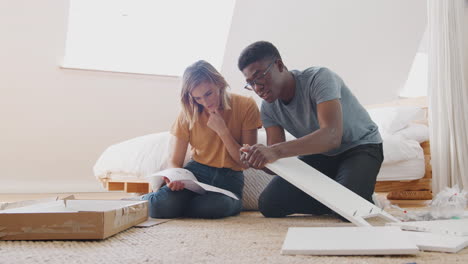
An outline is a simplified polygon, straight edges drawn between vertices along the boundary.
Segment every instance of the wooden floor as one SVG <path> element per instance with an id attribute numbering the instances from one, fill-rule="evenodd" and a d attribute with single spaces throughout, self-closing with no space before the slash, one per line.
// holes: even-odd
<path id="1" fill-rule="evenodd" d="M 46 198 L 57 197 L 60 199 L 74 194 L 75 199 L 110 200 L 118 200 L 127 197 L 131 197 L 139 195 L 135 193 L 127 193 L 119 191 L 112 191 L 114 192 L 78 193 L 55 193 L 19 194 L 0 194 L 0 203 L 5 202 L 13 202 L 27 200 L 41 199 Z M 419 208 L 427 206 L 427 200 L 391 200 L 390 202 L 403 208 Z M 385 196 L 387 193 L 378 193 L 379 196 Z"/>

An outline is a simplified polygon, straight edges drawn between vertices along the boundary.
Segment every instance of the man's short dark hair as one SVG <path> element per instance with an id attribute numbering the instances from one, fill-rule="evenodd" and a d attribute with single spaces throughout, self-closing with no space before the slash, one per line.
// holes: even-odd
<path id="1" fill-rule="evenodd" d="M 242 51 L 240 56 L 238 60 L 238 67 L 241 72 L 244 68 L 253 63 L 265 59 L 281 59 L 279 52 L 275 46 L 271 43 L 266 41 L 258 41 L 253 43 L 248 46 Z"/>

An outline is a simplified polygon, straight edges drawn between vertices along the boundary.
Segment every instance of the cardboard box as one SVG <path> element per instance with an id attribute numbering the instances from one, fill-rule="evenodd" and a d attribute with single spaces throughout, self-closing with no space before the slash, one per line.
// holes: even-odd
<path id="1" fill-rule="evenodd" d="M 103 200 L 44 200 L 40 201 L 28 201 L 6 204 L 1 205 L 4 210 L 0 210 L 0 240 L 60 240 L 83 239 L 103 239 L 122 231 L 147 220 L 148 218 L 148 210 L 147 201 Z"/>

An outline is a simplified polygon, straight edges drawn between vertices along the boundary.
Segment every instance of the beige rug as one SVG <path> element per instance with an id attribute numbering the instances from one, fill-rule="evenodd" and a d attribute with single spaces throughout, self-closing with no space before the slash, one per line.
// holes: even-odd
<path id="1" fill-rule="evenodd" d="M 317 226 L 343 226 L 350 225 L 330 216 L 313 217 L 309 216 L 296 216 L 278 219 L 270 219 L 262 217 L 258 212 L 243 212 L 240 216 L 217 220 L 177 219 L 155 226 L 147 228 L 131 228 L 114 236 L 102 241 L 0 241 L 0 263 L 63 263 L 67 264 L 78 263 L 199 263 L 373 263 L 415 263 L 419 264 L 424 263 L 468 263 L 468 248 L 456 254 L 423 252 L 416 256 L 355 256 L 351 257 L 285 256 L 281 255 L 280 250 L 288 228 L 292 226 L 300 227 Z"/>

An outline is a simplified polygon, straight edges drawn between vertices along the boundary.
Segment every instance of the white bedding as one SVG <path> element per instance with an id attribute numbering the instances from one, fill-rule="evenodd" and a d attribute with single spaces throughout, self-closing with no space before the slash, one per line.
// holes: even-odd
<path id="1" fill-rule="evenodd" d="M 145 176 L 158 171 L 164 169 L 169 155 L 171 136 L 168 131 L 139 137 L 112 145 L 107 148 L 97 161 L 94 167 L 94 173 L 97 178 L 142 178 Z M 384 144 L 384 160 L 378 180 L 388 180 L 392 179 L 405 180 L 412 180 L 424 177 L 424 154 L 419 142 L 408 138 L 401 134 L 397 134 L 391 135 L 382 133 Z M 264 130 L 260 130 L 258 136 L 258 142 L 262 144 L 266 144 L 266 134 Z M 289 134 L 286 134 L 287 141 L 295 138 Z M 186 163 L 190 158 L 189 150 L 186 156 Z M 425 136 L 418 139 L 424 140 Z"/>
<path id="2" fill-rule="evenodd" d="M 98 178 L 126 179 L 133 178 L 141 178 L 166 168 L 173 139 L 169 132 L 162 132 L 138 137 L 111 145 L 103 152 L 93 167 L 94 175 Z M 185 164 L 190 160 L 190 151 L 186 151 Z"/>
<path id="3" fill-rule="evenodd" d="M 377 177 L 377 181 L 391 181 L 412 180 L 416 180 L 424 177 L 425 173 L 425 167 L 424 152 L 419 142 L 412 139 L 408 139 L 404 134 L 395 134 L 391 135 L 382 133 L 384 154 L 384 161 Z M 428 138 L 419 135 L 418 140 L 424 141 Z"/>
<path id="4" fill-rule="evenodd" d="M 414 123 L 425 119 L 423 109 L 419 107 L 403 107 L 398 106 L 394 107 L 387 107 L 367 110 L 374 122 L 379 125 L 379 130 L 383 139 L 384 157 L 384 161 L 377 177 L 377 181 L 389 181 L 416 180 L 424 177 L 425 173 L 425 166 L 424 153 L 420 143 L 424 142 L 429 140 L 429 130 L 426 125 L 419 123 Z"/>
<path id="5" fill-rule="evenodd" d="M 415 180 L 423 178 L 425 174 L 425 163 L 424 158 L 415 158 L 417 159 L 406 160 L 391 164 L 383 164 L 377 177 L 377 181 L 392 181 L 411 180 Z"/>

